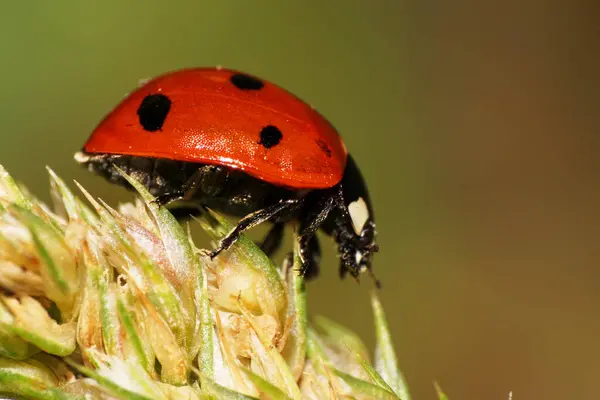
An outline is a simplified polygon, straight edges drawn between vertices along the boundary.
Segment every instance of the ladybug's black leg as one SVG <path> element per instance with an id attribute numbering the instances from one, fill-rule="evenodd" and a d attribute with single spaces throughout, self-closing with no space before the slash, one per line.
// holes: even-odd
<path id="1" fill-rule="evenodd" d="M 315 233 L 321 226 L 329 214 L 336 204 L 337 192 L 332 195 L 325 191 L 325 194 L 312 204 L 315 204 L 302 219 L 299 232 L 299 253 L 302 263 L 300 272 L 308 278 L 315 277 L 318 273 L 318 266 L 320 259 L 320 249 Z"/>
<path id="2" fill-rule="evenodd" d="M 283 212 L 289 212 L 298 207 L 301 203 L 302 199 L 290 199 L 286 200 L 282 200 L 277 203 L 248 215 L 240 220 L 235 228 L 220 240 L 219 244 L 216 249 L 209 253 L 210 258 L 216 257 L 221 251 L 226 250 L 234 244 L 242 233 L 244 231 L 271 219 Z"/>
<path id="3" fill-rule="evenodd" d="M 264 253 L 269 257 L 270 257 L 280 248 L 283 238 L 285 224 L 281 222 L 276 222 L 271 228 L 263 240 L 260 246 Z"/>
<path id="4" fill-rule="evenodd" d="M 162 206 L 179 201 L 190 200 L 196 192 L 201 182 L 204 168 L 208 167 L 208 165 L 197 170 L 185 183 L 180 190 L 175 191 L 162 194 L 156 197 L 154 201 L 158 204 Z"/>
<path id="5" fill-rule="evenodd" d="M 299 246 L 301 257 L 303 262 L 299 272 L 303 275 L 305 279 L 311 279 L 317 277 L 319 273 L 319 268 L 321 257 L 321 250 L 319 241 L 316 235 L 313 235 L 308 238 L 301 237 Z"/>
<path id="6" fill-rule="evenodd" d="M 210 165 L 204 165 L 196 170 L 187 180 L 182 186 L 180 190 L 175 191 L 162 194 L 156 197 L 155 202 L 161 205 L 165 205 L 179 201 L 187 201 L 192 199 L 198 192 L 202 192 L 206 196 L 216 196 L 220 190 L 220 185 L 226 177 L 226 173 L 222 167 Z"/>

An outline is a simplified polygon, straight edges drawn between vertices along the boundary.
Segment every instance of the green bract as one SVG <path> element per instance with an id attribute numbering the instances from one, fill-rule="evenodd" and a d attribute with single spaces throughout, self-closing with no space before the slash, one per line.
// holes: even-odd
<path id="1" fill-rule="evenodd" d="M 91 208 L 74 195 L 61 179 L 50 170 L 53 196 L 59 206 L 53 212 L 14 182 L 0 165 L 0 383 L 0 394 L 37 399 L 338 399 L 411 399 L 398 367 L 381 304 L 374 294 L 372 299 L 378 343 L 373 367 L 364 344 L 352 331 L 321 317 L 312 325 L 308 322 L 304 282 L 297 272 L 298 256 L 279 269 L 251 240 L 243 237 L 230 249 L 211 261 L 195 246 L 189 234 L 164 207 L 158 207 L 144 187 L 124 174 L 140 195 L 136 202 L 113 209 L 80 187 Z M 197 221 L 212 239 L 218 240 L 233 227 L 230 222 L 208 209 Z"/>

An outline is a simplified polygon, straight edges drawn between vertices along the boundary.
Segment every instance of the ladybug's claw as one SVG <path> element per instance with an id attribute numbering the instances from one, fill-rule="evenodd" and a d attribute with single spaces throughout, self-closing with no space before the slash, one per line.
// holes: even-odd
<path id="1" fill-rule="evenodd" d="M 170 203 L 184 199 L 184 192 L 182 191 L 180 192 L 166 193 L 155 197 L 151 202 L 152 203 L 161 206 L 165 206 L 169 204 Z"/>
<path id="2" fill-rule="evenodd" d="M 212 260 L 211 253 L 212 255 L 212 251 L 207 249 L 199 249 L 198 252 L 201 256 L 206 257 L 210 257 Z"/>
<path id="3" fill-rule="evenodd" d="M 202 249 L 199 250 L 200 255 L 210 258 L 212 260 L 218 255 L 219 255 L 222 250 L 218 248 L 214 250 Z"/>
<path id="4" fill-rule="evenodd" d="M 211 260 L 215 258 L 218 254 L 219 255 L 222 250 L 223 249 L 218 248 L 212 251 L 208 251 L 207 253 L 207 256 L 210 257 Z"/>
<path id="5" fill-rule="evenodd" d="M 302 263 L 296 270 L 299 275 L 305 278 L 309 278 L 309 279 L 315 275 L 316 275 L 314 271 L 316 268 L 318 271 L 318 265 L 315 265 L 315 263 L 310 261 L 304 260 L 303 259 Z"/>
<path id="6" fill-rule="evenodd" d="M 298 269 L 298 273 L 302 276 L 308 279 L 314 278 L 318 275 L 321 256 L 321 251 L 317 236 L 311 236 L 309 237 L 301 237 L 299 245 L 299 255 L 302 263 Z"/>

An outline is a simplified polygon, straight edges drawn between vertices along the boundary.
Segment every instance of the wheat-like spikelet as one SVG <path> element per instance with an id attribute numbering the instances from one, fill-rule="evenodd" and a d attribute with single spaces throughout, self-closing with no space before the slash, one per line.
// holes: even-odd
<path id="1" fill-rule="evenodd" d="M 152 196 L 139 184 L 127 177 L 140 194 L 138 201 L 114 209 L 81 189 L 91 208 L 72 193 L 60 178 L 50 171 L 53 197 L 57 205 L 54 211 L 35 199 L 0 167 L 0 392 L 9 397 L 40 399 L 392 399 L 411 399 L 398 367 L 381 304 L 373 293 L 372 302 L 378 342 L 373 364 L 361 340 L 349 330 L 322 317 L 308 323 L 304 282 L 296 272 L 298 258 L 278 269 L 252 241 L 243 237 L 230 249 L 212 261 L 194 246 L 188 231 L 165 209 L 154 204 Z M 209 210 L 197 219 L 206 233 L 216 241 L 233 227 L 227 220 Z"/>

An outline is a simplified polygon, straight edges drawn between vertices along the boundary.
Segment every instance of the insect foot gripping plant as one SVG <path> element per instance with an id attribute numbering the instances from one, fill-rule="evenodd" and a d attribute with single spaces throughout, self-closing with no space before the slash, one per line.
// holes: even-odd
<path id="1" fill-rule="evenodd" d="M 372 299 L 378 343 L 373 367 L 361 339 L 347 329 L 321 317 L 308 324 L 303 279 L 295 272 L 300 263 L 297 251 L 293 263 L 278 269 L 254 243 L 242 236 L 231 248 L 212 260 L 194 246 L 189 234 L 139 183 L 124 174 L 141 195 L 136 202 L 114 209 L 81 189 L 91 208 L 74 195 L 59 177 L 50 171 L 53 197 L 57 205 L 55 212 L 34 198 L 0 167 L 0 397 L 36 399 L 380 399 L 410 399 L 397 363 L 381 305 L 374 294 Z M 219 215 L 208 211 L 197 220 L 214 241 L 224 236 L 233 226 Z"/>

